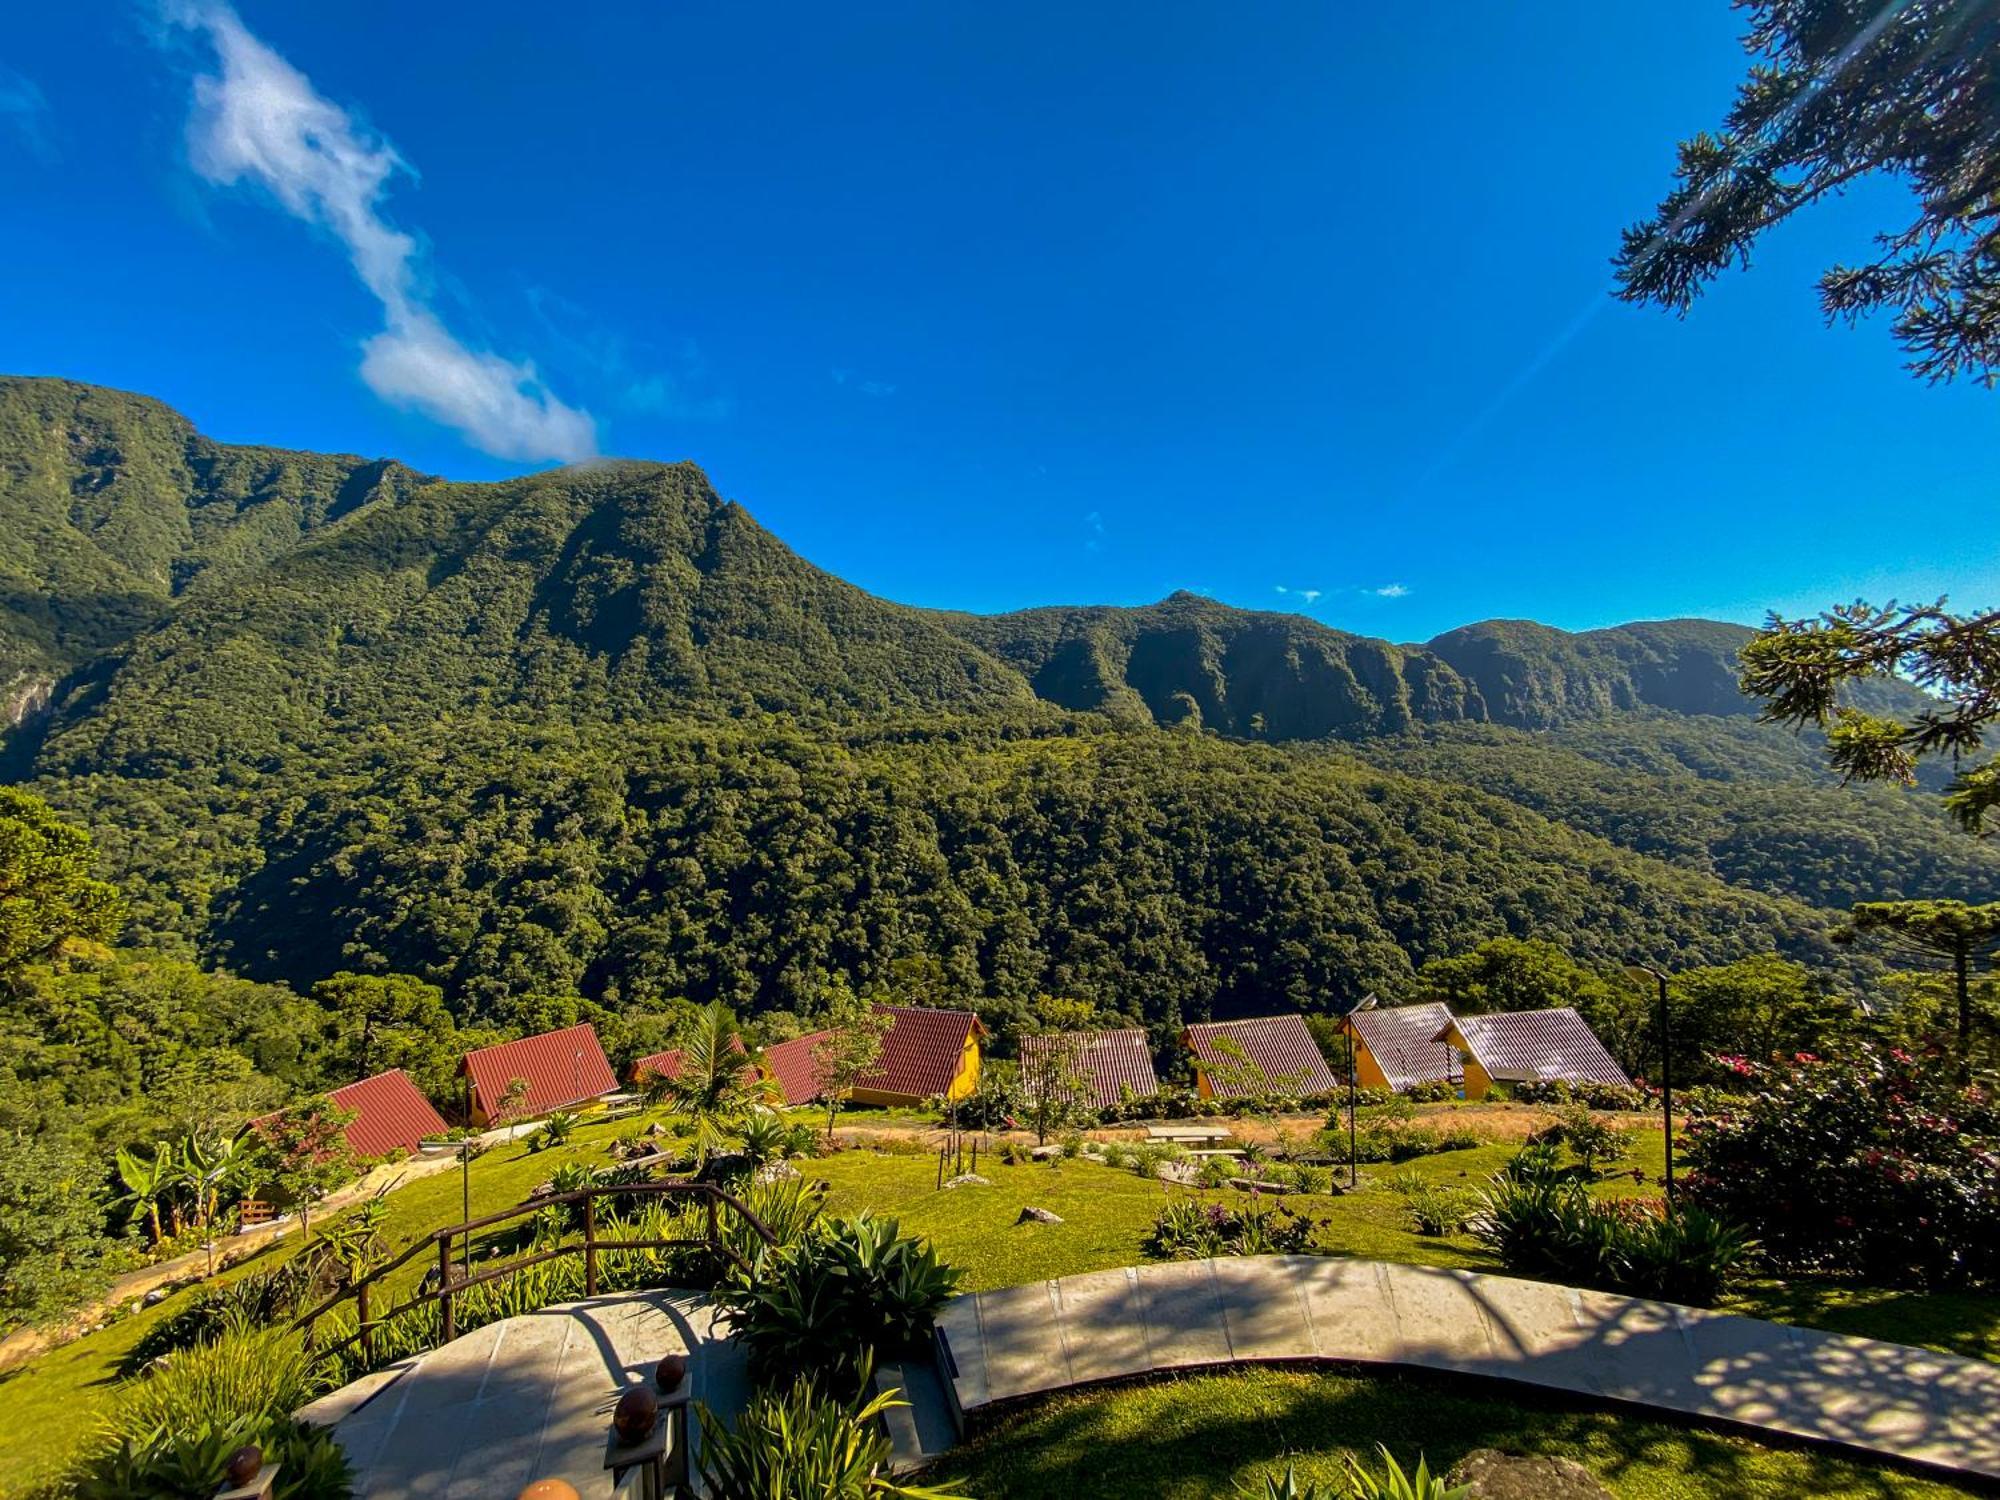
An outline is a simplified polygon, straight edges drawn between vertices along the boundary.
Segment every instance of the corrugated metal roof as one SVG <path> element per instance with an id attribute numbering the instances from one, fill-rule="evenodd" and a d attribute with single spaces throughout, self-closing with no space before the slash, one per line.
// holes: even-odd
<path id="1" fill-rule="evenodd" d="M 615 1091 L 619 1087 L 592 1026 L 587 1023 L 466 1053 L 461 1068 L 472 1081 L 475 1109 L 490 1118 L 512 1078 L 526 1079 L 529 1089 L 517 1112 L 519 1118 L 538 1116 Z"/>
<path id="2" fill-rule="evenodd" d="M 767 1047 L 763 1050 L 762 1059 L 765 1069 L 779 1084 L 787 1105 L 801 1105 L 818 1099 L 822 1093 L 821 1072 L 814 1051 L 818 1043 L 830 1033 L 820 1031 Z"/>
<path id="3" fill-rule="evenodd" d="M 354 1112 L 355 1117 L 344 1129 L 348 1145 L 358 1156 L 377 1157 L 398 1149 L 415 1154 L 423 1137 L 444 1135 L 448 1127 L 434 1107 L 401 1069 L 394 1069 L 331 1091 L 329 1097 L 338 1110 Z"/>
<path id="4" fill-rule="evenodd" d="M 893 1006 L 880 1006 L 893 1020 L 883 1039 L 881 1054 L 875 1071 L 857 1082 L 857 1089 L 904 1096 L 921 1101 L 946 1093 L 958 1072 L 969 1036 L 986 1034 L 976 1015 L 969 1011 Z"/>
<path id="5" fill-rule="evenodd" d="M 1237 1097 L 1263 1093 L 1308 1094 L 1330 1092 L 1337 1083 L 1299 1013 L 1275 1016 L 1189 1025 L 1184 1036 L 1217 1097 Z M 1232 1040 L 1244 1055 L 1241 1059 L 1230 1056 L 1227 1048 L 1217 1043 Z M 1237 1078 L 1247 1064 L 1262 1075 L 1262 1083 L 1254 1076 Z"/>
<path id="6" fill-rule="evenodd" d="M 1564 1007 L 1542 1010 L 1456 1017 L 1454 1023 L 1470 1054 L 1493 1079 L 1511 1081 L 1587 1080 L 1629 1086 L 1630 1080 L 1574 1008 Z"/>
<path id="7" fill-rule="evenodd" d="M 681 1071 L 684 1048 L 671 1048 L 641 1057 L 632 1064 L 629 1075 L 635 1084 L 641 1083 L 649 1074 L 669 1080 L 677 1079 Z M 731 1037 L 730 1046 L 733 1052 L 748 1053 L 740 1035 Z"/>
<path id="8" fill-rule="evenodd" d="M 1344 1020 L 1387 1077 L 1391 1088 L 1400 1091 L 1420 1083 L 1457 1078 L 1460 1068 L 1455 1048 L 1437 1038 L 1454 1018 L 1448 1007 L 1438 1002 L 1354 1012 Z"/>
<path id="9" fill-rule="evenodd" d="M 1075 1068 L 1094 1108 L 1103 1108 L 1119 1101 L 1122 1088 L 1129 1087 L 1133 1095 L 1143 1098 L 1160 1092 L 1146 1033 L 1139 1028 L 1022 1037 L 1020 1047 L 1024 1069 L 1040 1054 L 1056 1048 L 1076 1046 L 1080 1038 L 1082 1049 L 1074 1054 Z"/>

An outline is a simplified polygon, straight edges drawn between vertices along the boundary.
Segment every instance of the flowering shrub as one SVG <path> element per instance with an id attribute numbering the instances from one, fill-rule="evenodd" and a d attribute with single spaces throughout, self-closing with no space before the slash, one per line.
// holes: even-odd
<path id="1" fill-rule="evenodd" d="M 1268 1208 L 1254 1196 L 1240 1206 L 1188 1197 L 1174 1197 L 1167 1202 L 1142 1245 L 1146 1253 L 1155 1259 L 1182 1260 L 1222 1256 L 1309 1253 L 1318 1229 L 1315 1221 L 1280 1204 Z"/>
<path id="2" fill-rule="evenodd" d="M 2000 1111 L 1990 1091 L 1953 1084 L 1947 1061 L 1866 1046 L 1841 1060 L 1800 1054 L 1785 1064 L 1721 1058 L 1743 1089 L 1739 1099 L 1687 1124 L 1684 1183 L 1690 1199 L 1747 1226 L 1780 1269 L 1850 1272 L 1892 1286 L 2000 1280 Z"/>

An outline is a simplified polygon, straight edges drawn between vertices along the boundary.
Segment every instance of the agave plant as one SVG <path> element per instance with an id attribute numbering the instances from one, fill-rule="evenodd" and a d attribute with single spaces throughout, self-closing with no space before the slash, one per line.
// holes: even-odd
<path id="1" fill-rule="evenodd" d="M 1470 1494 L 1470 1486 L 1449 1487 L 1443 1478 L 1431 1474 L 1425 1458 L 1420 1454 L 1415 1471 L 1407 1474 L 1384 1445 L 1377 1444 L 1377 1452 L 1386 1472 L 1379 1478 L 1350 1456 L 1347 1461 L 1350 1500 L 1460 1500 Z"/>
<path id="2" fill-rule="evenodd" d="M 966 1500 L 939 1488 L 899 1484 L 886 1474 L 892 1446 L 881 1422 L 883 1412 L 904 1404 L 892 1390 L 868 1399 L 841 1400 L 808 1375 L 782 1393 L 767 1392 L 754 1396 L 732 1429 L 707 1408 L 697 1403 L 697 1419 L 705 1436 L 699 1457 L 705 1492 L 722 1500 L 764 1500 L 772 1495 L 814 1500 Z M 867 1387 L 870 1368 L 866 1361 L 854 1372 L 862 1389 Z"/>

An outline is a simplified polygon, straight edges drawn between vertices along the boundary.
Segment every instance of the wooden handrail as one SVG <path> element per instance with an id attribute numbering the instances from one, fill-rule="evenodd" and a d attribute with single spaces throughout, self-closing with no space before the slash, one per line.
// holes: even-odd
<path id="1" fill-rule="evenodd" d="M 336 1291 L 332 1296 L 294 1321 L 292 1328 L 305 1331 L 309 1348 L 316 1321 L 348 1298 L 356 1300 L 358 1324 L 356 1332 L 316 1353 L 326 1358 L 359 1340 L 372 1355 L 373 1330 L 426 1302 L 439 1301 L 443 1315 L 443 1338 L 447 1343 L 456 1335 L 453 1300 L 458 1293 L 566 1255 L 583 1254 L 586 1262 L 587 1295 L 595 1295 L 597 1252 L 707 1247 L 747 1272 L 750 1264 L 721 1234 L 718 1211 L 726 1206 L 767 1245 L 777 1245 L 776 1235 L 741 1200 L 713 1183 L 669 1181 L 595 1186 L 537 1198 L 488 1215 L 428 1232 L 390 1261 Z M 578 1204 L 585 1205 L 584 1240 L 519 1257 L 470 1273 L 465 1262 L 454 1274 L 451 1245 L 474 1231 L 536 1214 L 548 1207 Z M 595 1199 L 608 1196 L 694 1197 L 703 1201 L 706 1234 L 697 1238 L 601 1241 L 596 1238 Z M 378 1318 L 368 1317 L 369 1288 L 429 1248 L 439 1255 L 439 1285 L 416 1293 Z"/>

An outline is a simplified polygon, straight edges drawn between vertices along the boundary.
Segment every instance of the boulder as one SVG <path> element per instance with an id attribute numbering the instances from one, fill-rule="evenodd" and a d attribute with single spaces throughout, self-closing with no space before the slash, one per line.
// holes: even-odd
<path id="1" fill-rule="evenodd" d="M 1048 1210 L 1037 1207 L 1027 1206 L 1022 1209 L 1016 1221 L 1017 1224 L 1031 1222 L 1050 1224 L 1060 1224 L 1065 1221 L 1058 1215 Z"/>
<path id="2" fill-rule="evenodd" d="M 966 1186 L 991 1186 L 990 1180 L 982 1175 L 968 1172 L 948 1179 L 942 1184 L 945 1189 L 951 1189 Z"/>
<path id="3" fill-rule="evenodd" d="M 1567 1458 L 1538 1456 L 1532 1457 L 1509 1455 L 1493 1449 L 1478 1449 L 1466 1455 L 1447 1475 L 1448 1485 L 1467 1487 L 1468 1500 L 1612 1500 L 1611 1492 L 1584 1466 Z"/>
<path id="4" fill-rule="evenodd" d="M 1051 1143 L 1037 1146 L 1031 1149 L 1030 1154 L 1031 1159 L 1038 1161 L 1050 1160 L 1061 1157 L 1064 1153 L 1064 1148 L 1059 1144 Z"/>

